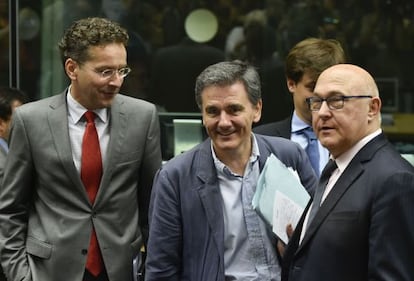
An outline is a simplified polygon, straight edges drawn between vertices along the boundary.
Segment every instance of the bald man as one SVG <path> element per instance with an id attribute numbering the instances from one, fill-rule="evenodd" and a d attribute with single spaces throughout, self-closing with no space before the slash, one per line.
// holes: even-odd
<path id="1" fill-rule="evenodd" d="M 304 215 L 285 250 L 282 280 L 297 281 L 321 281 L 414 280 L 414 168 L 400 156 L 382 132 L 380 115 L 381 101 L 375 81 L 370 74 L 358 66 L 347 64 L 340 64 L 331 67 L 322 72 L 316 83 L 313 96 L 306 99 L 312 114 L 312 125 L 319 140 L 329 151 L 337 166 L 330 176 L 327 185 L 319 186 L 322 196 L 321 203 L 313 202 Z M 310 210 L 316 207 L 316 215 L 311 219 Z"/>

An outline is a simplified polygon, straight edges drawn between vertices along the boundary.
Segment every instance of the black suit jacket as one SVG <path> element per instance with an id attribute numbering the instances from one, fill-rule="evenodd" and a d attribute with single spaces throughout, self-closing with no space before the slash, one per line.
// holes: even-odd
<path id="1" fill-rule="evenodd" d="M 302 243 L 298 243 L 303 223 L 302 219 L 289 243 L 284 256 L 282 275 L 282 281 L 329 281 L 406 280 L 414 280 L 414 167 L 402 158 L 392 145 L 386 139 L 382 133 L 373 139 L 358 152 L 344 171 L 325 200 L 305 234 Z"/>
<path id="2" fill-rule="evenodd" d="M 152 102 L 163 107 L 168 111 L 173 112 L 199 112 L 194 96 L 195 82 L 198 75 L 207 67 L 211 65 L 225 60 L 224 52 L 222 50 L 209 45 L 194 42 L 186 38 L 178 44 L 159 49 L 154 55 L 151 68 L 150 94 L 148 98 Z"/>
<path id="3" fill-rule="evenodd" d="M 291 128 L 292 116 L 289 117 L 280 121 L 270 123 L 257 126 L 252 129 L 255 133 L 264 135 L 273 136 L 284 137 L 282 138 L 290 139 L 291 137 Z"/>

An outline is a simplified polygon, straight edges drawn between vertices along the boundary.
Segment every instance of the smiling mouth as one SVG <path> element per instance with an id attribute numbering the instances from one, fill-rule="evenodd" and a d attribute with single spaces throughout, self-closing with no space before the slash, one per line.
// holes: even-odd
<path id="1" fill-rule="evenodd" d="M 227 137 L 231 136 L 234 132 L 218 132 L 218 136 L 219 135 L 223 137 Z"/>
<path id="2" fill-rule="evenodd" d="M 117 94 L 114 92 L 103 92 L 101 93 L 105 96 L 113 96 Z"/>

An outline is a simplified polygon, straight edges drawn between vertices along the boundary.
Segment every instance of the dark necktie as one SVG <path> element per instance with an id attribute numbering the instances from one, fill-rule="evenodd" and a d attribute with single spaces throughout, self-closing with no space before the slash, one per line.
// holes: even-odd
<path id="1" fill-rule="evenodd" d="M 307 226 L 308 227 L 315 216 L 321 204 L 322 198 L 323 195 L 327 184 L 332 173 L 337 167 L 337 166 L 336 162 L 332 159 L 330 159 L 322 172 L 313 200 L 313 203 L 308 217 Z"/>
<path id="2" fill-rule="evenodd" d="M 320 159 L 318 142 L 316 137 L 311 127 L 305 128 L 307 129 L 302 130 L 302 132 L 305 136 L 307 138 L 308 144 L 306 148 L 306 152 L 313 168 L 317 176 L 319 176 L 320 172 L 319 171 L 319 161 Z"/>
<path id="3" fill-rule="evenodd" d="M 94 121 L 95 119 L 95 113 L 91 111 L 87 111 L 84 115 L 87 121 L 85 132 L 83 137 L 81 163 L 81 178 L 87 192 L 91 204 L 93 205 L 99 187 L 102 174 L 102 163 L 99 140 Z M 97 276 L 101 273 L 104 267 L 102 258 L 94 228 L 93 227 L 87 258 L 86 268 L 92 275 Z"/>

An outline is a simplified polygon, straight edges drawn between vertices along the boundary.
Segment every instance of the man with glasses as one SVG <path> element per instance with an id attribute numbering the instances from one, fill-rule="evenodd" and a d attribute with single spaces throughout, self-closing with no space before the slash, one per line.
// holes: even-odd
<path id="1" fill-rule="evenodd" d="M 314 96 L 306 99 L 312 114 L 312 122 L 314 130 L 321 144 L 328 149 L 331 155 L 332 170 L 328 175 L 323 172 L 311 206 L 298 225 L 285 251 L 282 277 L 282 281 L 339 281 L 396 280 L 403 281 L 414 280 L 413 254 L 414 250 L 414 168 L 410 163 L 403 159 L 393 146 L 386 138 L 381 129 L 381 101 L 377 87 L 371 75 L 360 67 L 349 64 L 341 64 L 330 67 L 320 74 L 314 90 Z M 320 193 L 320 202 L 316 201 Z"/>
<path id="2" fill-rule="evenodd" d="M 283 120 L 258 126 L 253 129 L 255 133 L 267 135 L 284 137 L 300 144 L 307 153 L 315 172 L 318 176 L 328 161 L 329 153 L 318 141 L 315 136 L 311 127 L 312 117 L 306 102 L 306 98 L 313 96 L 313 89 L 320 73 L 327 68 L 338 63 L 345 63 L 345 54 L 339 42 L 335 40 L 329 39 L 308 38 L 296 44 L 290 51 L 286 58 L 285 65 L 286 82 L 288 90 L 292 95 L 294 106 L 294 111 L 291 116 Z M 267 107 L 265 102 L 264 107 Z"/>
<path id="3" fill-rule="evenodd" d="M 87 18 L 75 22 L 65 33 L 59 44 L 64 69 L 70 80 L 70 86 L 58 95 L 18 107 L 15 112 L 10 138 L 10 150 L 4 174 L 3 186 L 0 192 L 0 232 L 1 262 L 8 280 L 57 281 L 91 280 L 108 281 L 133 281 L 133 261 L 146 241 L 148 234 L 147 214 L 153 177 L 161 163 L 159 125 L 155 105 L 119 94 L 119 89 L 130 70 L 127 64 L 126 46 L 128 39 L 127 32 L 117 24 L 102 18 Z"/>

